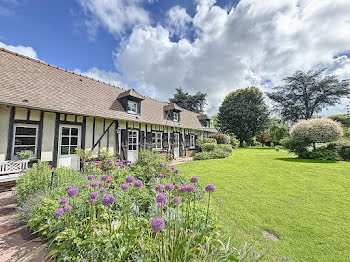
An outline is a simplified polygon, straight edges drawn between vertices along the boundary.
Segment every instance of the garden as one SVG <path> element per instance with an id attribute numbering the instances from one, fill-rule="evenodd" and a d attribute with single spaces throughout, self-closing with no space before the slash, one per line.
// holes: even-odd
<path id="1" fill-rule="evenodd" d="M 136 163 L 119 160 L 112 156 L 105 155 L 101 169 L 89 166 L 81 172 L 64 168 L 50 169 L 46 163 L 40 162 L 19 179 L 16 188 L 18 210 L 33 232 L 49 244 L 47 259 L 59 261 L 257 261 L 263 258 L 251 245 L 244 245 L 236 249 L 231 243 L 231 239 L 223 236 L 217 219 L 211 208 L 212 198 L 217 193 L 214 183 L 202 184 L 197 176 L 184 177 L 178 168 L 169 164 L 166 159 L 152 152 L 142 150 Z"/>

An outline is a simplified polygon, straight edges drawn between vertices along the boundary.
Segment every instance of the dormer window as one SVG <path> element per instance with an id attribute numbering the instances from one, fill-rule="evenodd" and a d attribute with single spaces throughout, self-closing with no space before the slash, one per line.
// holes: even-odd
<path id="1" fill-rule="evenodd" d="M 128 108 L 127 112 L 131 114 L 138 114 L 138 103 L 134 101 L 128 100 Z"/>
<path id="2" fill-rule="evenodd" d="M 179 113 L 177 112 L 173 112 L 173 121 L 175 122 L 179 122 Z"/>

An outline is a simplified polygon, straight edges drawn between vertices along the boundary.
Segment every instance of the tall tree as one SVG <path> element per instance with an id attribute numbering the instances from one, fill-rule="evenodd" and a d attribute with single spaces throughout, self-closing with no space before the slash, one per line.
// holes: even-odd
<path id="1" fill-rule="evenodd" d="M 241 147 L 244 141 L 248 142 L 253 137 L 257 135 L 266 128 L 268 121 L 268 109 L 264 101 L 262 92 L 257 87 L 251 87 L 243 89 L 239 89 L 227 95 L 219 109 L 218 118 L 218 124 L 221 131 L 228 134 L 234 134 L 239 139 Z"/>
<path id="2" fill-rule="evenodd" d="M 197 92 L 196 94 L 192 95 L 186 92 L 185 93 L 181 87 L 176 89 L 176 92 L 173 97 L 169 99 L 169 102 L 174 103 L 175 103 L 181 107 L 188 110 L 199 113 L 203 113 L 204 109 L 204 107 L 206 104 L 206 100 L 207 94 L 205 93 Z"/>
<path id="3" fill-rule="evenodd" d="M 324 76 L 324 69 L 314 71 L 309 71 L 305 73 L 301 71 L 296 71 L 293 75 L 283 79 L 285 84 L 281 86 L 277 86 L 273 88 L 273 92 L 266 94 L 273 101 L 275 110 L 280 113 L 282 118 L 286 121 L 295 122 L 300 119 L 311 119 L 315 114 L 320 112 L 324 108 L 328 106 L 332 106 L 340 102 L 340 99 L 350 95 L 350 84 L 349 80 L 345 80 L 339 81 L 336 76 Z"/>

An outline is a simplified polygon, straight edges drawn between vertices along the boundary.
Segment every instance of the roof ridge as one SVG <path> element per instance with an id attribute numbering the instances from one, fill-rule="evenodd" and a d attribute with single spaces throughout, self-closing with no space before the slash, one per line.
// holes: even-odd
<path id="1" fill-rule="evenodd" d="M 167 105 L 172 104 L 171 102 L 165 102 L 140 93 L 133 88 L 127 89 L 108 83 L 94 78 L 71 71 L 45 62 L 41 60 L 30 57 L 4 48 L 0 47 L 0 51 L 6 52 L 12 55 L 18 56 L 41 64 L 46 65 L 54 69 L 56 69 L 75 75 L 83 77 L 87 79 L 95 81 L 126 91 L 132 89 L 139 94 L 145 97 L 150 99 Z M 181 108 L 186 111 L 196 114 L 200 115 L 201 114 L 183 108 L 179 106 Z"/>

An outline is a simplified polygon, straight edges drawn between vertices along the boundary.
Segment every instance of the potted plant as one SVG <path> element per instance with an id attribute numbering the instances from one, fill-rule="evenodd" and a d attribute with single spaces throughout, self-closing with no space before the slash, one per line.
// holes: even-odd
<path id="1" fill-rule="evenodd" d="M 29 150 L 23 150 L 21 151 L 16 153 L 16 154 L 20 160 L 30 159 L 33 155 L 33 152 Z"/>

